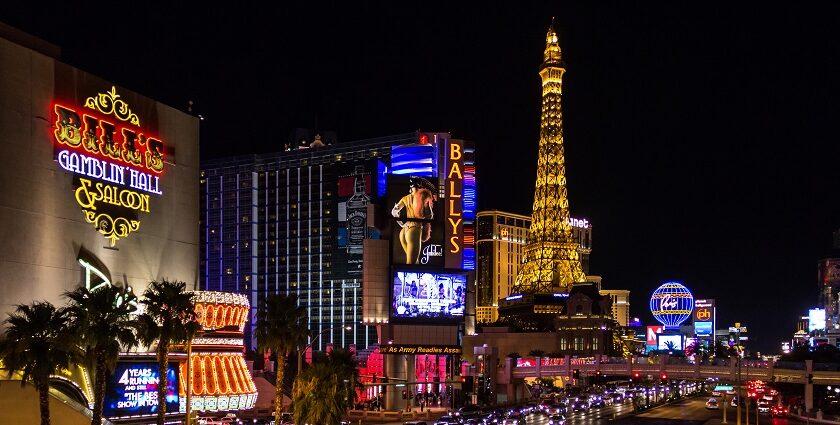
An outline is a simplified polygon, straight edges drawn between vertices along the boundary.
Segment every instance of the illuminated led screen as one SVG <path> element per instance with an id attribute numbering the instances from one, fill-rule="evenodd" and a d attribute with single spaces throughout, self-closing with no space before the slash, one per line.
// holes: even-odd
<path id="1" fill-rule="evenodd" d="M 106 391 L 103 409 L 103 415 L 110 418 L 143 415 L 156 415 L 158 410 L 157 390 L 159 381 L 158 364 L 154 362 L 118 362 L 112 378 L 106 383 Z M 169 363 L 167 374 L 166 413 L 178 413 L 179 405 L 177 370 L 177 363 Z"/>
<path id="2" fill-rule="evenodd" d="M 695 331 L 696 336 L 713 336 L 714 332 L 713 326 L 713 322 L 698 322 L 700 321 L 694 323 Z"/>
<path id="3" fill-rule="evenodd" d="M 824 309 L 809 309 L 809 323 L 808 327 L 810 332 L 817 330 L 824 330 L 826 327 L 826 317 Z"/>
<path id="4" fill-rule="evenodd" d="M 396 271 L 394 274 L 392 298 L 392 314 L 393 318 L 418 319 L 462 319 L 464 315 L 467 280 L 466 274 L 443 273 L 416 271 Z"/>
<path id="5" fill-rule="evenodd" d="M 669 335 L 657 334 L 657 350 L 684 350 L 683 335 Z"/>

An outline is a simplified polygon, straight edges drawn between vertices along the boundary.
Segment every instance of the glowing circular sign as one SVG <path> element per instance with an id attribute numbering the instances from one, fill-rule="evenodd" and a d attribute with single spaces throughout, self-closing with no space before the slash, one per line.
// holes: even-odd
<path id="1" fill-rule="evenodd" d="M 662 323 L 667 328 L 678 328 L 680 324 L 686 320 L 691 316 L 694 305 L 694 298 L 688 288 L 678 282 L 667 282 L 658 287 L 653 293 L 650 299 L 650 309 L 655 319 Z"/>

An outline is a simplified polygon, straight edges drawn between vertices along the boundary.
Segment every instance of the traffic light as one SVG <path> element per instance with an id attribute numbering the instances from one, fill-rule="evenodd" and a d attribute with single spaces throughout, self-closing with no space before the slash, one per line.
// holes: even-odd
<path id="1" fill-rule="evenodd" d="M 662 382 L 666 382 L 668 379 L 668 377 L 666 373 L 662 373 L 660 377 Z"/>
<path id="2" fill-rule="evenodd" d="M 640 372 L 633 372 L 631 378 L 631 382 L 639 381 L 640 379 Z"/>
<path id="3" fill-rule="evenodd" d="M 407 399 L 407 392 L 406 390 L 402 390 L 402 399 Z"/>
<path id="4" fill-rule="evenodd" d="M 462 376 L 462 391 L 465 393 L 472 393 L 473 391 L 473 376 Z"/>
<path id="5" fill-rule="evenodd" d="M 573 378 L 576 379 L 580 379 L 580 370 L 578 369 L 574 369 L 572 375 Z"/>

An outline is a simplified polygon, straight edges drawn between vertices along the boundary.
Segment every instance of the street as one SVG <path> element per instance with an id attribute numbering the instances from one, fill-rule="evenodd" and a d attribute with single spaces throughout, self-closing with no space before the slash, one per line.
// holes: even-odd
<path id="1" fill-rule="evenodd" d="M 669 424 L 690 425 L 717 425 L 722 423 L 722 410 L 706 410 L 705 403 L 708 397 L 697 397 L 652 409 L 636 415 L 632 415 L 632 405 L 628 403 L 589 410 L 584 413 L 575 413 L 567 416 L 567 424 L 578 424 L 587 425 L 592 424 L 639 425 L 665 425 Z M 800 421 L 783 418 L 771 418 L 765 414 L 760 415 L 758 424 L 755 421 L 755 411 L 750 414 L 750 425 L 792 425 L 804 423 Z M 532 414 L 527 417 L 527 425 L 547 425 L 548 417 L 541 414 Z M 735 408 L 727 407 L 727 421 L 729 425 L 736 425 Z M 403 425 L 403 422 L 364 422 L 364 424 L 393 425 Z M 746 425 L 745 419 L 742 415 L 742 425 Z M 429 421 L 430 425 L 435 421 Z"/>

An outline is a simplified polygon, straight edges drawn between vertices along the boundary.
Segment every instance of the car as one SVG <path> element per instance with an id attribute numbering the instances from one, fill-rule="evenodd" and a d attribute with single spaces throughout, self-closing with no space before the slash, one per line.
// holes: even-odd
<path id="1" fill-rule="evenodd" d="M 784 406 L 780 405 L 775 405 L 770 408 L 770 413 L 772 417 L 787 417 L 789 412 L 788 408 Z"/>
<path id="2" fill-rule="evenodd" d="M 526 423 L 525 416 L 518 413 L 514 413 L 507 416 L 507 417 L 498 423 L 501 425 L 525 425 Z"/>
<path id="3" fill-rule="evenodd" d="M 706 409 L 715 410 L 719 409 L 720 408 L 718 400 L 715 398 L 710 398 L 706 403 Z"/>
<path id="4" fill-rule="evenodd" d="M 584 412 L 588 410 L 590 406 L 589 405 L 588 401 L 587 401 L 582 398 L 571 403 L 571 407 L 572 411 L 577 412 Z"/>
<path id="5" fill-rule="evenodd" d="M 589 398 L 589 402 L 591 407 L 605 407 L 606 403 L 605 399 L 601 396 L 595 395 L 591 395 Z"/>
<path id="6" fill-rule="evenodd" d="M 481 410 L 479 406 L 471 405 L 459 408 L 455 413 L 451 415 L 461 418 L 469 418 L 476 417 L 481 414 Z"/>
<path id="7" fill-rule="evenodd" d="M 558 415 L 565 414 L 567 409 L 565 404 L 561 403 L 555 403 L 548 406 L 545 411 L 547 415 Z"/>
<path id="8" fill-rule="evenodd" d="M 413 420 L 409 421 L 404 422 L 404 425 L 428 425 L 428 423 L 424 421 L 420 421 Z"/>
<path id="9" fill-rule="evenodd" d="M 449 415 L 445 415 L 438 418 L 438 420 L 433 424 L 436 425 L 452 425 L 459 424 L 460 422 L 456 417 Z"/>
<path id="10" fill-rule="evenodd" d="M 764 400 L 760 400 L 758 403 L 757 410 L 760 413 L 769 413 L 770 411 L 770 403 Z"/>
<path id="11" fill-rule="evenodd" d="M 566 423 L 565 417 L 561 415 L 553 415 L 549 417 L 548 424 L 546 425 L 565 425 Z"/>

